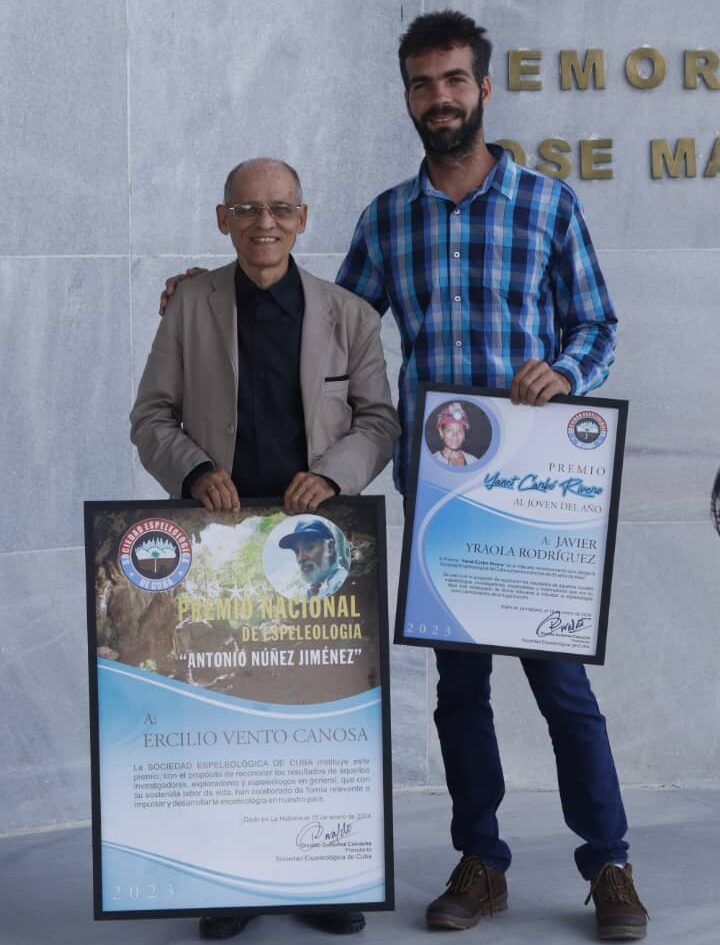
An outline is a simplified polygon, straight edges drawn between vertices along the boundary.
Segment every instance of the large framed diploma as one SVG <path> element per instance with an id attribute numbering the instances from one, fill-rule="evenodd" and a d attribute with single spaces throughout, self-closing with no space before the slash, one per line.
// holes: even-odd
<path id="1" fill-rule="evenodd" d="M 102 919 L 162 916 L 393 908 L 393 881 L 384 499 L 376 497 L 338 498 L 325 502 L 317 513 L 287 516 L 280 506 L 261 500 L 243 501 L 241 511 L 210 514 L 193 502 L 88 502 L 85 509 L 89 641 L 95 918 Z"/>
<path id="2" fill-rule="evenodd" d="M 424 384 L 418 408 L 405 529 L 395 636 L 395 643 L 479 649 L 501 653 L 601 664 L 604 658 L 628 402 L 595 398 L 557 397 L 541 408 L 512 404 L 506 391 Z"/>

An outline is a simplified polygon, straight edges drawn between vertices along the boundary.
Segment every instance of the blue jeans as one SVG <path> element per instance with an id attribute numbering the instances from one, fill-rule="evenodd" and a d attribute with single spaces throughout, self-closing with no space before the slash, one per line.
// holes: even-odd
<path id="1" fill-rule="evenodd" d="M 629 846 L 624 840 L 627 824 L 604 718 L 600 712 L 583 664 L 522 658 L 521 662 L 539 708 L 546 720 L 555 753 L 562 810 L 566 824 L 585 841 L 574 853 L 577 866 L 584 879 L 590 879 L 606 862 L 625 863 Z M 434 715 L 444 761 L 447 784 L 453 803 L 452 838 L 455 849 L 478 856 L 485 862 L 504 872 L 511 863 L 510 849 L 499 836 L 496 813 L 504 795 L 505 786 L 490 702 L 491 653 L 436 649 L 439 674 L 437 708 Z"/>

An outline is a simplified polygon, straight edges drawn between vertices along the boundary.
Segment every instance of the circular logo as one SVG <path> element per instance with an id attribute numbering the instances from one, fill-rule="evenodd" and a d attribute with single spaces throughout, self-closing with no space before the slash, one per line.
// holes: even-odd
<path id="1" fill-rule="evenodd" d="M 591 410 L 584 410 L 574 415 L 568 423 L 567 432 L 570 441 L 577 447 L 581 449 L 594 449 L 600 446 L 605 440 L 607 436 L 607 426 L 603 416 Z"/>
<path id="2" fill-rule="evenodd" d="M 190 568 L 192 557 L 191 543 L 185 531 L 172 521 L 158 517 L 139 521 L 127 531 L 121 540 L 119 554 L 119 564 L 129 581 L 140 589 L 148 591 L 166 591 L 178 585 L 186 576 Z"/>

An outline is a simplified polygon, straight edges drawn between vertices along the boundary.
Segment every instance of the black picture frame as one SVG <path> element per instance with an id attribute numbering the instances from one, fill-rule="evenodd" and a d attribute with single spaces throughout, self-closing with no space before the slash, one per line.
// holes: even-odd
<path id="1" fill-rule="evenodd" d="M 227 524 L 230 515 L 240 522 L 248 513 L 267 516 L 283 512 L 278 498 L 241 500 L 241 513 L 207 513 L 197 502 L 172 500 L 86 502 L 84 507 L 86 564 L 91 770 L 93 877 L 94 918 L 98 920 L 163 918 L 197 916 L 306 913 L 388 910 L 394 908 L 391 762 L 385 506 L 383 496 L 337 497 L 324 503 L 314 516 L 290 516 L 290 523 L 317 516 L 340 528 L 353 521 L 362 533 L 363 549 L 355 554 L 346 583 L 353 578 L 354 568 L 361 567 L 364 553 L 367 564 L 361 578 L 363 601 L 372 600 L 374 609 L 362 621 L 363 639 L 372 650 L 380 717 L 379 728 L 374 734 L 382 771 L 374 792 L 382 822 L 379 857 L 382 861 L 382 894 L 365 900 L 354 897 L 346 901 L 334 894 L 313 902 L 284 900 L 274 905 L 265 901 L 235 906 L 230 902 L 217 907 L 200 901 L 175 907 L 155 889 L 152 900 L 142 899 L 148 889 L 129 890 L 143 905 L 136 907 L 108 908 L 107 882 L 104 873 L 104 817 L 108 812 L 108 799 L 104 797 L 101 777 L 104 727 L 99 688 L 99 621 L 108 605 L 97 592 L 108 574 L 98 575 L 113 560 L 117 566 L 120 533 L 138 523 L 154 520 L 206 522 L 218 521 Z M 332 823 L 316 837 L 314 831 L 304 837 L 311 857 L 324 855 L 316 848 L 329 847 L 331 857 L 338 859 L 337 849 L 359 848 L 352 855 L 359 860 L 368 845 L 342 836 L 343 825 Z M 236 837 L 230 829 L 225 835 L 207 838 L 209 843 L 230 844 Z M 316 802 L 309 809 L 319 824 L 323 822 Z M 182 585 L 182 580 L 170 589 L 147 593 L 169 594 Z M 243 864 L 252 870 L 251 856 Z M 107 529 L 108 516 L 113 520 L 113 528 Z M 116 567 L 114 577 L 122 580 Z M 326 595 L 336 599 L 340 592 Z M 330 673 L 332 666 L 322 667 Z"/>
<path id="2" fill-rule="evenodd" d="M 546 639 L 536 645 L 507 645 L 494 641 L 448 639 L 438 623 L 426 627 L 421 636 L 410 617 L 412 609 L 409 600 L 411 577 L 419 570 L 417 551 L 417 519 L 419 491 L 427 485 L 420 481 L 421 460 L 427 471 L 433 446 L 428 431 L 428 421 L 440 398 L 449 406 L 460 404 L 458 415 L 465 413 L 465 419 L 473 429 L 467 405 L 481 407 L 484 403 L 490 412 L 493 403 L 508 405 L 510 397 L 509 391 L 477 387 L 424 383 L 420 387 L 414 430 L 406 500 L 406 510 L 394 637 L 395 644 L 479 651 L 533 658 L 604 664 L 607 634 L 628 409 L 628 401 L 607 398 L 558 396 L 543 407 L 524 407 L 523 410 L 554 411 L 564 404 L 576 409 L 578 413 L 604 411 L 613 416 L 614 446 L 610 463 L 609 494 L 605 515 L 606 529 L 602 558 L 599 598 L 593 617 L 597 620 L 595 644 L 590 652 L 573 652 L 566 643 L 554 645 Z M 480 438 L 477 458 L 474 454 L 464 470 L 452 470 L 462 475 L 481 474 L 492 460 L 489 440 Z M 438 496 L 447 495 L 457 488 L 458 480 L 445 489 L 435 481 L 432 485 Z M 572 630 L 571 625 L 560 618 L 560 629 Z M 504 410 L 503 417 L 513 416 L 512 411 Z M 504 435 L 512 437 L 512 432 L 504 430 Z M 420 598 L 415 594 L 413 607 Z"/>

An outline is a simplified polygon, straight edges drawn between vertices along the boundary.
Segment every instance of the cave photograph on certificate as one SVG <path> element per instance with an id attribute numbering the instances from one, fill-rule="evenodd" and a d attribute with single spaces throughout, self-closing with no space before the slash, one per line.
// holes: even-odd
<path id="1" fill-rule="evenodd" d="M 215 513 L 178 503 L 95 508 L 91 513 L 94 608 L 94 659 L 96 663 L 102 868 L 101 911 L 108 914 L 121 911 L 301 906 L 309 903 L 384 902 L 383 744 L 380 628 L 386 619 L 379 603 L 379 575 L 386 565 L 378 550 L 378 507 L 373 500 L 336 499 L 317 513 L 287 516 L 279 506 L 244 505 L 238 513 Z"/>
<path id="2" fill-rule="evenodd" d="M 288 517 L 280 510 L 249 507 L 234 515 L 230 525 L 200 509 L 174 509 L 165 524 L 160 516 L 107 511 L 96 519 L 99 552 L 96 582 L 98 655 L 194 685 L 243 698 L 283 702 L 314 702 L 355 694 L 377 685 L 379 674 L 377 635 L 368 622 L 374 620 L 373 582 L 376 566 L 373 542 L 363 533 L 357 512 L 337 516 L 337 523 L 318 513 Z M 344 666 L 342 673 L 316 673 L 316 666 Z M 184 547 L 189 555 L 186 573 L 181 563 Z M 312 561 L 313 546 L 320 549 L 321 560 Z"/>

